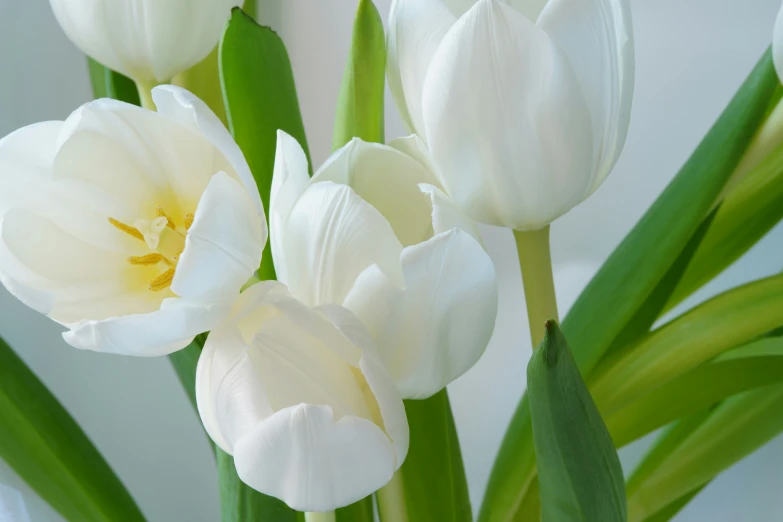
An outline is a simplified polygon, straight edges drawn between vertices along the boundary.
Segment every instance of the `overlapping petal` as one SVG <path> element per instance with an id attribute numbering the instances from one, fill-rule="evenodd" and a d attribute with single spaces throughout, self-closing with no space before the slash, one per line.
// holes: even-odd
<path id="1" fill-rule="evenodd" d="M 375 362 L 372 343 L 362 324 L 346 310 L 333 306 L 314 310 L 293 299 L 281 283 L 267 282 L 255 285 L 242 294 L 230 321 L 212 332 L 199 362 L 197 374 L 197 396 L 200 414 L 210 435 L 224 450 L 233 455 L 240 478 L 257 490 L 280 498 L 293 508 L 305 511 L 329 511 L 356 501 L 384 486 L 407 455 L 408 433 L 403 406 L 385 369 Z"/>

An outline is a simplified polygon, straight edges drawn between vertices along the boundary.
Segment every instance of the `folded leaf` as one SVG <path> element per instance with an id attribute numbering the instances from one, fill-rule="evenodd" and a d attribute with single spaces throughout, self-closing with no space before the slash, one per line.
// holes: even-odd
<path id="1" fill-rule="evenodd" d="M 608 432 L 584 382 L 559 327 L 553 320 L 546 324 L 546 336 L 534 354 L 528 366 L 528 386 L 535 447 L 539 468 L 539 478 L 542 518 L 543 522 L 626 522 L 626 505 L 623 473 L 618 456 Z"/>
<path id="2" fill-rule="evenodd" d="M 360 0 L 358 6 L 354 23 L 352 41 L 338 101 L 333 141 L 333 149 L 339 149 L 356 136 L 366 141 L 384 143 L 384 101 L 386 52 L 384 27 L 379 12 L 371 0 Z"/>
<path id="3" fill-rule="evenodd" d="M 663 385 L 608 417 L 606 423 L 617 447 L 621 447 L 655 430 L 681 418 L 705 409 L 729 397 L 749 390 L 783 382 L 783 339 L 777 338 L 761 341 L 763 343 L 773 342 L 779 351 L 779 355 L 763 355 L 719 361 L 701 366 Z"/>
<path id="4" fill-rule="evenodd" d="M 604 414 L 609 415 L 657 387 L 682 375 L 726 351 L 747 343 L 773 329 L 783 325 L 783 275 L 776 275 L 735 288 L 715 297 L 654 331 L 629 348 L 609 355 L 601 364 L 588 381 L 594 398 Z"/>
<path id="5" fill-rule="evenodd" d="M 265 208 L 269 209 L 270 192 L 276 149 L 277 131 L 282 130 L 297 139 L 309 157 L 303 122 L 301 117 L 292 68 L 285 46 L 277 34 L 269 28 L 260 26 L 239 8 L 234 8 L 220 43 L 219 52 L 219 64 L 221 81 L 230 130 L 245 156 L 255 179 Z M 269 243 L 266 245 L 259 274 L 262 280 L 276 279 Z"/>
<path id="6" fill-rule="evenodd" d="M 22 479 L 67 520 L 91 522 L 144 521 L 144 517 L 131 496 L 105 460 L 76 422 L 45 386 L 4 341 L 0 340 L 0 456 Z"/>
<path id="7" fill-rule="evenodd" d="M 776 385 L 747 392 L 728 399 L 714 409 L 676 423 L 661 436 L 648 455 L 629 479 L 628 490 L 629 522 L 639 522 L 645 520 L 681 497 L 706 484 L 723 471 L 764 445 L 783 431 L 783 386 Z"/>
<path id="8" fill-rule="evenodd" d="M 410 400 L 404 401 L 410 429 L 410 446 L 407 458 L 401 469 L 409 521 L 468 522 L 472 521 L 472 514 L 463 463 L 457 434 L 446 389 L 426 400 Z"/>

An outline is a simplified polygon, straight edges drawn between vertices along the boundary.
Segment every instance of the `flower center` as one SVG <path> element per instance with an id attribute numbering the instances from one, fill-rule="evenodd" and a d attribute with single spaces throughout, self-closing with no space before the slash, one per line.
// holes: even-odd
<path id="1" fill-rule="evenodd" d="M 173 282 L 179 257 L 184 250 L 186 235 L 192 224 L 194 218 L 193 214 L 186 214 L 183 227 L 178 227 L 173 219 L 159 206 L 157 210 L 157 216 L 151 220 L 143 219 L 136 220 L 132 226 L 110 217 L 108 222 L 121 231 L 146 244 L 151 253 L 139 256 L 131 256 L 126 260 L 133 266 L 158 267 L 163 271 L 149 282 L 148 289 L 155 292 L 169 288 Z"/>

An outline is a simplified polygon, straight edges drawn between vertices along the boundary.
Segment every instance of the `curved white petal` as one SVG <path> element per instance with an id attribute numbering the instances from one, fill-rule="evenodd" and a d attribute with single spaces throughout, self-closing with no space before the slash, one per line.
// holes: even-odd
<path id="1" fill-rule="evenodd" d="M 233 171 L 245 187 L 262 215 L 264 210 L 257 185 L 247 162 L 240 148 L 223 124 L 207 105 L 196 96 L 188 91 L 179 87 L 171 85 L 162 85 L 153 89 L 152 93 L 158 112 L 197 132 L 205 137 L 216 149 L 222 153 L 233 168 Z"/>
<path id="2" fill-rule="evenodd" d="M 465 214 L 459 208 L 443 191 L 438 188 L 431 185 L 421 184 L 420 189 L 430 197 L 432 206 L 432 219 L 433 231 L 436 235 L 450 230 L 453 228 L 458 228 L 469 234 L 477 241 L 483 245 L 481 236 L 476 223 Z"/>
<path id="3" fill-rule="evenodd" d="M 772 49 L 775 67 L 778 74 L 779 78 L 783 78 L 783 5 L 781 8 L 776 19 L 774 28 Z"/>
<path id="4" fill-rule="evenodd" d="M 497 281 L 493 263 L 480 244 L 467 233 L 459 229 L 451 229 L 422 244 L 406 248 L 401 255 L 406 286 L 399 288 L 374 266 L 363 272 L 344 304 L 362 320 L 378 343 L 381 356 L 403 397 L 420 399 L 432 396 L 473 366 L 483 353 L 493 332 L 497 308 Z"/>
<path id="5" fill-rule="evenodd" d="M 202 60 L 217 44 L 231 8 L 242 5 L 243 0 L 168 0 L 164 2 L 153 0 L 50 0 L 55 16 L 68 37 L 84 52 L 110 68 L 143 82 L 160 83 L 167 81 Z"/>
<path id="6" fill-rule="evenodd" d="M 115 354 L 149 357 L 166 355 L 186 347 L 196 336 L 217 326 L 230 313 L 230 307 L 223 305 L 208 305 L 188 302 L 182 299 L 166 299 L 159 310 L 145 314 L 126 315 L 99 321 L 91 320 L 84 320 L 68 326 L 71 330 L 63 334 L 64 341 L 76 348 Z"/>
<path id="7" fill-rule="evenodd" d="M 372 352 L 371 341 L 363 326 L 352 314 L 335 306 L 312 310 L 291 298 L 284 286 L 274 282 L 264 282 L 253 286 L 241 295 L 231 320 L 211 333 L 199 362 L 197 373 L 197 399 L 200 413 L 209 434 L 224 450 L 233 455 L 241 479 L 255 489 L 281 499 L 294 508 L 304 511 L 329 511 L 356 501 L 383 486 L 401 464 L 407 452 L 407 424 L 402 403 L 383 367 L 367 371 L 365 362 Z M 402 435 L 387 429 L 404 427 Z"/>
<path id="8" fill-rule="evenodd" d="M 593 141 L 590 114 L 576 77 L 565 55 L 549 36 L 519 12 L 497 0 L 481 0 L 456 23 L 445 37 L 433 59 L 424 89 L 424 118 L 429 148 L 438 165 L 448 194 L 474 219 L 481 222 L 523 230 L 540 228 L 566 212 L 588 195 L 592 187 Z"/>
<path id="9" fill-rule="evenodd" d="M 530 20 L 534 22 L 538 20 L 540 14 L 547 4 L 552 2 L 550 0 L 508 0 L 508 3 L 518 11 L 526 16 Z"/>
<path id="10" fill-rule="evenodd" d="M 310 185 L 298 200 L 291 211 L 280 238 L 285 260 L 285 279 L 280 279 L 290 288 L 293 295 L 311 306 L 333 303 L 341 304 L 359 274 L 371 265 L 377 264 L 392 280 L 401 281 L 399 258 L 402 247 L 387 220 L 372 206 L 357 195 L 350 187 L 329 182 L 321 182 Z"/>
<path id="11" fill-rule="evenodd" d="M 630 0 L 550 0 L 539 19 L 539 25 L 566 54 L 580 84 L 591 115 L 594 139 L 594 178 L 590 192 L 598 188 L 614 166 L 624 146 L 629 126 L 635 75 L 634 44 Z"/>
<path id="12" fill-rule="evenodd" d="M 437 180 L 437 184 L 432 181 L 424 182 L 442 189 L 442 181 L 439 169 L 426 144 L 422 138 L 414 134 L 412 136 L 397 138 L 391 141 L 388 146 L 397 150 L 419 162 L 431 175 L 433 180 Z"/>
<path id="13" fill-rule="evenodd" d="M 274 169 L 270 195 L 270 213 L 269 217 L 271 233 L 270 237 L 272 254 L 277 275 L 279 280 L 284 281 L 289 280 L 285 251 L 283 247 L 285 224 L 295 203 L 301 195 L 310 180 L 306 155 L 300 144 L 292 137 L 283 131 L 278 131 Z"/>
<path id="14" fill-rule="evenodd" d="M 312 183 L 328 181 L 349 186 L 360 197 L 380 212 L 388 221 L 397 237 L 404 246 L 417 243 L 431 236 L 430 223 L 430 209 L 427 201 L 418 188 L 419 183 L 438 183 L 434 173 L 416 159 L 394 148 L 384 145 L 365 142 L 356 138 L 332 155 L 316 173 L 313 177 Z"/>
<path id="15" fill-rule="evenodd" d="M 242 287 L 258 268 L 267 238 L 267 228 L 263 215 L 259 213 L 246 189 L 235 180 L 222 172 L 214 175 L 203 195 L 195 214 L 195 219 L 187 235 L 184 250 L 180 258 L 171 288 L 174 293 L 181 297 L 206 302 L 221 302 L 230 301 L 238 295 Z"/>
<path id="16" fill-rule="evenodd" d="M 422 109 L 422 96 L 424 84 L 431 61 L 442 39 L 451 26 L 456 22 L 457 18 L 441 0 L 394 0 L 390 11 L 387 44 L 387 73 L 390 87 L 398 108 L 409 131 L 414 132 L 426 140 Z M 468 0 L 471 4 L 475 0 Z"/>

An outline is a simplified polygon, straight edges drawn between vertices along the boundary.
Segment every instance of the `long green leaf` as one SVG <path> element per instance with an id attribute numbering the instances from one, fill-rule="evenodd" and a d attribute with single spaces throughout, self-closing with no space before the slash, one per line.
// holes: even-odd
<path id="1" fill-rule="evenodd" d="M 720 401 L 729 397 L 749 390 L 783 382 L 783 355 L 753 357 L 716 362 L 699 367 L 666 384 L 608 417 L 607 425 L 617 447 L 621 447 L 657 429 L 686 416 L 707 408 Z"/>
<path id="2" fill-rule="evenodd" d="M 298 101 L 292 68 L 284 43 L 271 28 L 259 26 L 254 20 L 239 9 L 235 7 L 220 42 L 219 55 L 220 76 L 230 129 L 246 158 L 257 184 L 265 208 L 269 210 L 269 202 L 278 130 L 282 130 L 296 138 L 307 154 L 308 149 Z M 267 244 L 259 272 L 260 279 L 276 279 L 269 244 Z"/>
<path id="3" fill-rule="evenodd" d="M 67 520 L 88 522 L 143 521 L 144 517 L 131 496 L 105 460 L 76 422 L 46 387 L 2 339 L 0 339 L 0 456 L 22 479 Z"/>
<path id="4" fill-rule="evenodd" d="M 627 325 L 635 316 L 682 253 L 708 213 L 740 160 L 756 130 L 763 122 L 770 102 L 779 84 L 770 51 L 767 51 L 719 119 L 675 178 L 601 268 L 570 311 L 563 324 L 563 330 L 572 343 L 573 354 L 583 375 L 588 376 Z M 534 456 L 530 455 L 532 434 L 524 396 L 510 424 L 493 468 L 479 518 L 480 522 L 503 522 L 519 519 L 521 507 L 529 504 L 528 490 L 535 482 Z"/>
<path id="5" fill-rule="evenodd" d="M 337 150 L 356 136 L 366 141 L 384 143 L 384 100 L 385 78 L 385 36 L 383 24 L 379 12 L 371 0 L 360 0 L 358 6 L 354 22 L 352 42 L 338 101 L 333 141 L 333 148 Z"/>
<path id="6" fill-rule="evenodd" d="M 138 89 L 133 81 L 119 73 L 115 72 L 96 61 L 91 58 L 87 58 L 90 77 L 93 90 L 94 98 L 110 98 L 115 99 L 136 105 L 140 105 Z"/>
<path id="7" fill-rule="evenodd" d="M 610 414 L 655 388 L 693 369 L 723 352 L 749 342 L 771 330 L 783 325 L 783 275 L 777 275 L 730 290 L 706 302 L 689 312 L 654 331 L 629 349 L 613 354 L 604 361 L 589 381 L 591 391 L 603 414 Z"/>
<path id="8" fill-rule="evenodd" d="M 783 217 L 783 144 L 781 144 L 739 183 L 725 198 L 710 230 L 704 239 L 670 301 L 667 308 L 674 306 L 720 273 L 745 253 L 772 229 Z"/>
<path id="9" fill-rule="evenodd" d="M 545 338 L 536 350 L 528 366 L 528 387 L 536 453 L 539 465 L 539 478 L 542 518 L 543 522 L 626 522 L 626 501 L 623 474 L 619 459 L 607 429 L 570 352 L 566 341 L 555 321 L 548 321 Z"/>
<path id="10" fill-rule="evenodd" d="M 699 487 L 692 491 L 684 495 L 650 517 L 646 518 L 643 522 L 668 522 L 676 515 L 702 491 L 707 486 L 706 485 Z"/>
<path id="11" fill-rule="evenodd" d="M 303 515 L 287 507 L 282 501 L 255 491 L 239 479 L 232 457 L 219 448 L 213 447 L 216 453 L 219 477 L 221 504 L 221 522 L 303 522 Z M 197 363 L 207 337 L 206 333 L 197 337 L 186 349 L 168 356 L 189 398 L 193 407 L 197 411 L 195 388 Z"/>
<path id="12" fill-rule="evenodd" d="M 410 429 L 410 446 L 407 458 L 401 469 L 409 521 L 470 522 L 472 515 L 464 469 L 456 430 L 447 393 L 445 389 L 429 399 L 416 401 L 412 400 L 404 401 Z"/>
<path id="13" fill-rule="evenodd" d="M 764 445 L 783 431 L 783 386 L 776 385 L 744 393 L 726 400 L 712 411 L 676 424 L 662 436 L 648 456 L 628 481 L 629 522 L 641 522 L 693 490 L 706 484 L 723 471 Z"/>

